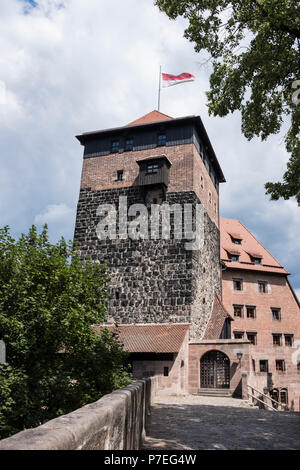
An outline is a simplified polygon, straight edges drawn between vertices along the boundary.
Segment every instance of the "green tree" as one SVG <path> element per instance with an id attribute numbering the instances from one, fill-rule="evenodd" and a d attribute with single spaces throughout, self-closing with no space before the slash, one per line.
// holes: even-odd
<path id="1" fill-rule="evenodd" d="M 104 327 L 100 335 L 90 326 L 101 323 L 105 320 L 108 293 L 105 286 L 108 279 L 105 266 L 88 262 L 82 263 L 71 243 L 66 243 L 63 238 L 56 245 L 49 243 L 46 225 L 39 235 L 34 225 L 27 235 L 22 235 L 17 241 L 12 238 L 7 227 L 0 229 L 0 338 L 6 343 L 7 363 L 0 366 L 0 439 L 23 429 L 36 426 L 58 415 L 64 414 L 95 400 L 117 388 L 128 384 L 131 378 L 123 366 L 126 355 L 117 339 Z"/>
<path id="2" fill-rule="evenodd" d="M 285 138 L 286 148 L 290 156 L 286 171 L 283 176 L 283 182 L 266 183 L 265 187 L 272 200 L 276 200 L 282 197 L 286 199 L 295 196 L 300 206 L 300 148 L 299 139 L 300 107 L 300 83 L 299 79 L 300 61 L 299 48 L 300 26 L 300 6 L 297 0 L 156 0 L 156 4 L 172 19 L 182 16 L 189 21 L 184 36 L 194 44 L 196 52 L 205 51 L 210 55 L 207 60 L 211 62 L 213 70 L 210 76 L 210 89 L 207 93 L 209 114 L 222 117 L 237 110 L 241 111 L 243 135 L 250 140 L 254 136 L 260 136 L 263 141 L 270 135 L 279 132 L 285 119 L 291 124 Z"/>

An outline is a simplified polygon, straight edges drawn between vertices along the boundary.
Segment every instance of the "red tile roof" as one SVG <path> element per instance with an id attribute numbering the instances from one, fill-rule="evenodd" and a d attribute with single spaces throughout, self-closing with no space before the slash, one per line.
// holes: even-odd
<path id="1" fill-rule="evenodd" d="M 190 324 L 174 324 L 124 324 L 116 326 L 114 325 L 104 325 L 112 331 L 118 334 L 119 340 L 124 345 L 124 349 L 130 352 L 141 353 L 178 353 L 189 330 Z M 96 331 L 100 331 L 101 326 L 95 326 Z"/>
<path id="2" fill-rule="evenodd" d="M 228 267 L 236 269 L 243 269 L 276 273 L 283 274 L 289 274 L 254 236 L 239 220 L 223 218 L 220 218 L 221 244 L 221 259 L 225 264 Z M 239 261 L 231 261 L 228 256 L 228 253 L 232 253 L 235 251 L 240 251 Z M 231 236 L 242 239 L 241 245 L 237 245 L 232 242 Z M 261 258 L 261 264 L 253 264 L 253 258 Z M 234 236 L 234 234 L 239 234 L 239 236 Z"/>
<path id="3" fill-rule="evenodd" d="M 154 122 L 164 121 L 168 120 L 172 120 L 173 118 L 160 112 L 156 110 L 151 111 L 153 112 L 148 113 L 145 115 L 130 123 L 126 125 L 129 126 L 133 126 L 142 124 L 146 124 Z"/>
<path id="4" fill-rule="evenodd" d="M 213 308 L 209 322 L 206 329 L 205 334 L 203 339 L 216 339 L 220 338 L 223 329 L 224 323 L 226 318 L 233 319 L 229 314 L 225 308 L 216 292 L 215 295 Z"/>

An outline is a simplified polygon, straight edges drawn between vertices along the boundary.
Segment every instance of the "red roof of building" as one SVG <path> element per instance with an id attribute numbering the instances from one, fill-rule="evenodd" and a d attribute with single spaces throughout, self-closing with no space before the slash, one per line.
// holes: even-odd
<path id="1" fill-rule="evenodd" d="M 239 220 L 223 218 L 220 218 L 221 244 L 221 259 L 227 267 L 237 269 L 243 269 L 276 273 L 283 274 L 289 274 L 254 236 Z M 230 254 L 239 254 L 239 261 L 231 261 L 229 255 Z M 232 238 L 238 238 L 242 240 L 240 245 L 233 243 Z M 261 264 L 254 264 L 253 258 L 257 258 L 261 260 Z"/>
<path id="2" fill-rule="evenodd" d="M 190 324 L 178 324 L 174 323 L 172 324 L 124 324 L 116 326 L 114 325 L 104 325 L 110 330 L 118 335 L 119 341 L 124 345 L 124 349 L 129 352 L 142 353 L 178 353 L 189 330 Z M 98 331 L 100 331 L 101 326 L 93 326 Z"/>
<path id="3" fill-rule="evenodd" d="M 128 124 L 126 125 L 129 126 L 133 126 L 142 124 L 146 124 L 154 122 L 164 121 L 168 120 L 172 120 L 173 118 L 156 110 L 152 110 L 154 111 L 150 112 L 143 116 L 135 120 Z"/>
<path id="4" fill-rule="evenodd" d="M 215 295 L 212 313 L 205 332 L 204 339 L 216 339 L 220 338 L 223 328 L 225 320 L 228 318 L 233 321 L 233 318 L 229 314 L 225 308 L 217 293 Z"/>

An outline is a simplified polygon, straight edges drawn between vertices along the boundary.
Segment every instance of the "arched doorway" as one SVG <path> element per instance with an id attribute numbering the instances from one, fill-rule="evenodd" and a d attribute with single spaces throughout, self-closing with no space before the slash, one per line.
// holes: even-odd
<path id="1" fill-rule="evenodd" d="M 209 351 L 203 355 L 200 361 L 200 388 L 229 388 L 230 384 L 230 361 L 227 355 L 220 351 L 214 350 Z"/>

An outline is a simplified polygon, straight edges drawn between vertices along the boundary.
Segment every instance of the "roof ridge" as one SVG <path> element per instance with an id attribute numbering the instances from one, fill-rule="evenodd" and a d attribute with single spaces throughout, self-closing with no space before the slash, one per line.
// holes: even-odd
<path id="1" fill-rule="evenodd" d="M 137 125 L 139 121 L 144 121 L 142 120 L 148 116 L 151 116 L 151 114 L 157 114 L 162 116 L 166 118 L 171 120 L 173 119 L 172 117 L 155 109 L 151 111 L 125 125 L 124 127 L 135 125 Z M 154 121 L 151 122 L 160 122 L 160 120 Z M 166 120 L 165 118 L 164 120 Z"/>

